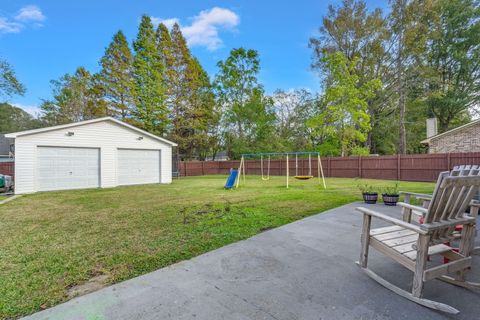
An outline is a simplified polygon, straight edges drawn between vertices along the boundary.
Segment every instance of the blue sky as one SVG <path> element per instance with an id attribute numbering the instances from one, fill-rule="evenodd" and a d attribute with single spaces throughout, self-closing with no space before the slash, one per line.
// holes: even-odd
<path id="1" fill-rule="evenodd" d="M 230 49 L 242 46 L 259 51 L 262 69 L 260 79 L 269 94 L 278 88 L 288 90 L 296 88 L 307 88 L 313 91 L 319 91 L 319 77 L 310 70 L 312 51 L 308 47 L 308 39 L 316 34 L 329 3 L 337 4 L 341 1 L 309 0 L 279 1 L 197 1 L 123 0 L 70 1 L 48 0 L 41 1 L 3 0 L 0 6 L 0 55 L 12 64 L 19 78 L 28 88 L 24 97 L 12 97 L 9 102 L 34 112 L 43 99 L 51 98 L 50 80 L 75 71 L 78 66 L 83 66 L 93 72 L 98 71 L 98 62 L 114 33 L 120 29 L 124 31 L 130 42 L 134 39 L 141 14 L 148 14 L 156 21 L 166 20 L 166 22 L 179 21 L 193 51 L 212 78 L 216 72 L 216 62 L 227 57 Z M 386 7 L 387 0 L 366 1 L 371 9 L 377 6 Z"/>

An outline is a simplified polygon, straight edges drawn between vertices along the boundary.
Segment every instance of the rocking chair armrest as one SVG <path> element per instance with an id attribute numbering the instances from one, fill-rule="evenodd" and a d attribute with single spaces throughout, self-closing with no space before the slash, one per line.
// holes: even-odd
<path id="1" fill-rule="evenodd" d="M 390 223 L 413 231 L 419 234 L 425 235 L 428 234 L 428 231 L 424 230 L 419 227 L 415 225 L 389 216 L 363 207 L 357 207 L 356 210 L 364 214 L 365 215 L 367 215 L 378 218 L 385 221 Z"/>
<path id="2" fill-rule="evenodd" d="M 432 197 L 432 195 L 430 194 L 417 193 L 413 192 L 403 191 L 399 191 L 399 194 L 402 195 L 409 195 L 415 197 L 420 197 L 422 199 L 431 199 Z"/>
<path id="3" fill-rule="evenodd" d="M 472 200 L 470 204 L 471 207 L 475 207 L 480 208 L 480 201 L 476 200 Z"/>
<path id="4" fill-rule="evenodd" d="M 474 223 L 476 219 L 475 218 L 470 216 L 464 215 L 465 216 L 455 219 L 453 219 L 449 221 L 436 222 L 430 223 L 425 223 L 421 225 L 420 226 L 421 229 L 425 231 L 430 232 L 439 229 L 444 229 L 447 227 L 453 227 L 459 225 L 466 225 Z"/>
<path id="5" fill-rule="evenodd" d="M 426 214 L 428 211 L 429 210 L 423 207 L 417 206 L 407 203 L 402 202 L 398 202 L 397 204 L 402 207 L 413 210 L 418 211 L 424 214 Z"/>
<path id="6" fill-rule="evenodd" d="M 480 202 L 477 200 L 473 200 L 470 204 L 470 215 L 475 218 L 477 218 L 479 216 L 480 206 Z"/>

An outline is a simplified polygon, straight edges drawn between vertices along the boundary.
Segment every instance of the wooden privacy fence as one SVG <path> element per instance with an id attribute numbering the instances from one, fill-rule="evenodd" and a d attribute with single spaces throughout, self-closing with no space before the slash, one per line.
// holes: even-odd
<path id="1" fill-rule="evenodd" d="M 470 153 L 429 154 L 409 155 L 378 156 L 358 157 L 322 157 L 323 170 L 326 177 L 366 178 L 411 181 L 435 181 L 441 171 L 451 170 L 453 166 L 467 164 L 480 164 L 480 151 Z M 183 161 L 178 164 L 181 176 L 193 176 L 219 174 L 228 174 L 230 168 L 238 168 L 240 160 L 232 161 L 209 161 L 205 162 L 195 161 Z M 285 175 L 286 165 L 286 158 L 281 159 L 272 159 L 270 165 L 270 175 Z M 246 173 L 261 175 L 261 163 L 259 159 L 245 161 Z M 309 165 L 308 158 L 298 158 L 298 175 L 309 175 Z M 4 174 L 14 176 L 14 162 L 0 162 L 0 174 Z M 290 158 L 289 163 L 289 172 L 292 176 L 296 174 L 295 167 L 295 158 Z M 317 177 L 317 159 L 312 157 L 312 175 Z M 268 161 L 264 160 L 265 174 Z"/>
<path id="2" fill-rule="evenodd" d="M 14 162 L 0 162 L 0 174 L 14 176 Z"/>
<path id="3" fill-rule="evenodd" d="M 440 172 L 450 170 L 456 165 L 471 164 L 480 164 L 480 152 L 466 153 L 428 154 L 357 157 L 322 157 L 323 170 L 326 177 L 362 178 L 429 182 L 436 180 Z M 240 160 L 231 161 L 183 161 L 178 164 L 181 176 L 194 176 L 218 174 L 228 174 L 230 168 L 238 168 Z M 286 175 L 286 158 L 281 159 L 272 159 L 270 165 L 270 175 Z M 246 174 L 261 175 L 261 159 L 245 160 Z M 298 158 L 298 175 L 307 175 L 309 170 L 308 158 Z M 295 157 L 289 160 L 289 175 L 295 175 Z M 317 159 L 312 157 L 312 175 L 317 177 Z M 267 160 L 264 160 L 264 172 L 266 175 Z"/>

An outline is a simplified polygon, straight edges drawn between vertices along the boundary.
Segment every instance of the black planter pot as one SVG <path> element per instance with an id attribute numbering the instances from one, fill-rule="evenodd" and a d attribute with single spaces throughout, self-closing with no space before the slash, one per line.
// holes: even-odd
<path id="1" fill-rule="evenodd" d="M 375 204 L 377 202 L 378 198 L 378 193 L 375 192 L 375 193 L 364 192 L 363 195 L 364 202 L 368 204 Z"/>
<path id="2" fill-rule="evenodd" d="M 396 205 L 399 200 L 399 196 L 398 194 L 396 195 L 382 194 L 383 201 L 385 205 L 390 206 L 396 206 Z"/>

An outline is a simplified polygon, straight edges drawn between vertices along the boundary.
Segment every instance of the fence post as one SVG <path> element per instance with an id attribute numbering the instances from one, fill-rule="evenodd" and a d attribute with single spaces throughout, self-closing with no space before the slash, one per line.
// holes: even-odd
<path id="1" fill-rule="evenodd" d="M 399 153 L 397 156 L 397 180 L 401 180 L 401 156 Z"/>
<path id="2" fill-rule="evenodd" d="M 202 176 L 205 175 L 204 170 L 204 161 L 201 162 Z"/>
<path id="3" fill-rule="evenodd" d="M 362 158 L 363 157 L 359 156 L 358 163 L 358 174 L 359 178 L 362 178 Z"/>
<path id="4" fill-rule="evenodd" d="M 187 173 L 187 162 L 185 161 L 183 161 L 184 165 L 184 175 L 187 176 L 188 176 Z"/>
<path id="5" fill-rule="evenodd" d="M 447 171 L 450 171 L 451 169 L 451 156 L 450 152 L 446 154 L 447 158 Z"/>
<path id="6" fill-rule="evenodd" d="M 328 164 L 328 169 L 327 173 L 328 177 L 331 177 L 331 156 L 328 156 L 327 160 Z"/>

